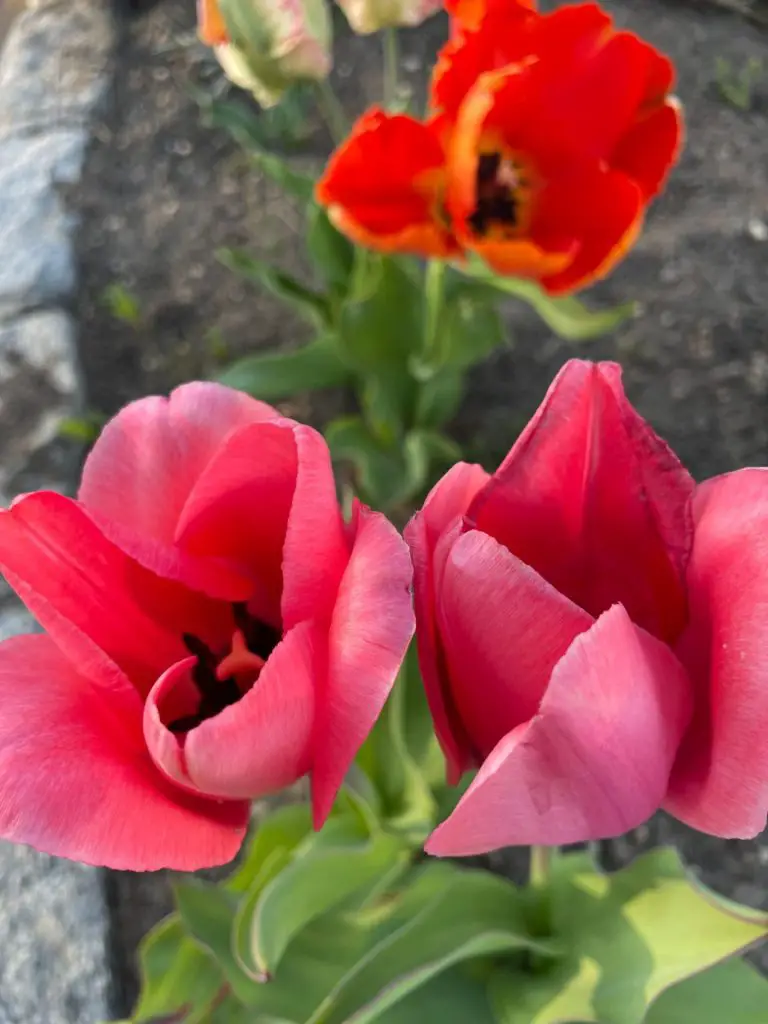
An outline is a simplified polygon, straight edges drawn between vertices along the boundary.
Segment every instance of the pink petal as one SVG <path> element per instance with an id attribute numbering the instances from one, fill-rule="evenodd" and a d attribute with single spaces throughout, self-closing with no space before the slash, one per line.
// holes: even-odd
<path id="1" fill-rule="evenodd" d="M 454 705 L 480 759 L 486 757 L 503 736 L 535 714 L 547 688 L 553 670 L 578 634 L 591 627 L 593 619 L 492 538 L 473 530 L 457 539 L 447 559 L 441 592 L 438 596 L 438 615 Z"/>
<path id="2" fill-rule="evenodd" d="M 690 718 L 691 688 L 685 672 L 668 647 L 635 626 L 619 604 L 603 614 L 592 628 L 575 640 L 555 670 L 537 716 L 500 740 L 451 816 L 432 835 L 424 848 L 436 856 L 469 856 L 517 844 L 557 845 L 618 835 L 644 822 L 661 804 L 678 745 Z"/>
<path id="3" fill-rule="evenodd" d="M 163 779 L 150 760 L 141 731 L 141 700 L 125 680 L 120 688 L 95 686 L 76 672 L 46 635 L 16 637 L 0 645 L 0 836 L 10 841 L 29 844 L 49 854 L 116 869 L 153 870 L 168 867 L 180 870 L 193 870 L 227 862 L 235 855 L 245 834 L 249 806 L 241 802 L 218 802 L 190 797 Z"/>
<path id="4" fill-rule="evenodd" d="M 406 545 L 385 517 L 357 504 L 352 525 L 352 552 L 340 586 L 329 634 L 327 682 L 319 697 L 312 779 L 313 816 L 317 829 L 323 824 L 346 774 L 379 715 L 392 688 L 414 630 L 410 593 L 412 568 Z"/>
<path id="5" fill-rule="evenodd" d="M 85 463 L 79 497 L 110 539 L 142 564 L 164 576 L 175 578 L 229 601 L 249 598 L 253 582 L 235 566 L 206 559 L 181 559 L 174 547 L 175 529 L 191 491 L 224 440 L 234 430 L 251 423 L 264 421 L 278 415 L 271 407 L 240 392 L 212 383 L 192 383 L 176 389 L 169 397 L 148 397 L 128 405 L 107 425 Z"/>
<path id="6" fill-rule="evenodd" d="M 287 630 L 305 620 L 330 620 L 341 580 L 349 559 L 349 548 L 336 495 L 336 486 L 329 452 L 323 437 L 307 425 L 295 425 L 294 432 L 298 455 L 298 469 L 293 503 L 289 517 L 283 556 L 283 581 L 282 612 L 283 628 Z"/>
<path id="7" fill-rule="evenodd" d="M 619 366 L 572 360 L 561 370 L 541 406 L 490 483 L 476 498 L 467 516 L 480 529 L 492 535 L 590 614 L 596 615 L 620 601 L 636 623 L 664 640 L 676 640 L 686 621 L 684 573 L 692 541 L 691 498 L 695 484 L 668 447 L 626 401 L 621 385 Z"/>
<path id="8" fill-rule="evenodd" d="M 417 625 L 417 639 L 420 669 L 437 736 L 446 759 L 449 784 L 455 784 L 472 763 L 472 748 L 453 706 L 442 646 L 437 628 L 435 606 L 437 594 L 434 567 L 434 553 L 440 536 L 463 515 L 474 497 L 490 478 L 479 465 L 458 463 L 437 483 L 428 496 L 423 507 L 411 520 L 403 532 L 409 546 L 414 568 L 414 601 Z"/>
<path id="9" fill-rule="evenodd" d="M 77 503 L 55 492 L 38 492 L 18 499 L 8 511 L 0 511 L 0 569 L 36 618 L 75 662 L 92 657 L 93 644 L 117 664 L 141 691 L 146 693 L 160 673 L 187 653 L 182 641 L 182 632 L 200 631 L 205 638 L 220 633 L 231 620 L 229 610 L 172 582 L 160 579 L 126 556 L 106 538 Z M 92 641 L 90 647 L 82 643 L 84 635 Z"/>
<path id="10" fill-rule="evenodd" d="M 149 699 L 145 712 L 145 736 L 154 760 L 169 777 L 209 795 L 237 799 L 255 799 L 277 791 L 295 782 L 309 770 L 318 678 L 326 671 L 323 645 L 309 623 L 304 623 L 288 633 L 271 654 L 256 683 L 242 699 L 190 731 L 185 738 L 174 735 L 163 726 L 162 721 L 190 711 L 183 706 L 184 695 L 177 692 L 188 684 L 188 665 L 179 665 L 171 678 L 159 682 Z M 175 686 L 180 704 L 168 715 L 168 690 Z"/>
<path id="11" fill-rule="evenodd" d="M 192 559 L 212 556 L 236 566 L 254 581 L 254 592 L 250 595 L 253 613 L 275 625 L 279 625 L 283 551 L 287 526 L 297 482 L 298 462 L 297 432 L 303 429 L 292 420 L 276 418 L 270 421 L 252 424 L 234 432 L 221 445 L 193 487 L 178 522 L 174 539 L 179 549 Z"/>
<path id="12" fill-rule="evenodd" d="M 696 527 L 693 554 L 689 570 L 690 624 L 679 645 L 679 654 L 694 680 L 696 695 L 694 719 L 675 766 L 665 807 L 681 820 L 702 831 L 727 838 L 752 838 L 764 830 L 768 808 L 768 469 L 747 469 L 710 480 L 698 488 L 695 503 Z"/>

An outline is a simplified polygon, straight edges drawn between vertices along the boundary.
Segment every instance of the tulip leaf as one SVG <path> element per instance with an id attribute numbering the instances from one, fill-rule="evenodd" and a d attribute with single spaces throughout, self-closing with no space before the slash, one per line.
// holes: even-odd
<path id="1" fill-rule="evenodd" d="M 341 386 L 349 383 L 350 373 L 339 358 L 332 336 L 324 335 L 314 341 L 298 349 L 286 352 L 270 352 L 249 356 L 235 362 L 218 376 L 219 382 L 246 392 L 260 399 L 271 401 L 291 397 L 301 392 Z"/>
<path id="2" fill-rule="evenodd" d="M 379 1020 L 384 1012 L 424 984 L 459 963 L 476 958 L 523 950 L 535 951 L 547 957 L 557 954 L 555 947 L 531 938 L 526 929 L 521 894 L 512 884 L 487 872 L 464 869 L 438 877 L 438 889 L 420 911 L 410 913 L 401 926 L 343 977 L 309 1024 L 342 1024 L 346 1021 L 364 1024 Z"/>
<path id="3" fill-rule="evenodd" d="M 273 810 L 260 821 L 248 844 L 245 856 L 236 871 L 227 879 L 226 887 L 233 892 L 242 893 L 249 891 L 267 862 L 279 851 L 289 854 L 312 832 L 311 810 L 307 804 L 297 803 L 283 805 Z"/>
<path id="4" fill-rule="evenodd" d="M 308 288 L 291 275 L 277 269 L 267 262 L 252 257 L 241 250 L 230 248 L 220 248 L 215 254 L 217 259 L 226 267 L 262 287 L 293 308 L 314 326 L 323 329 L 329 327 L 331 322 L 331 311 L 327 296 Z"/>
<path id="5" fill-rule="evenodd" d="M 736 957 L 666 990 L 651 1006 L 643 1024 L 735 1024 L 764 1024 L 768 1016 L 768 980 L 746 962 Z"/>
<path id="6" fill-rule="evenodd" d="M 402 452 L 397 445 L 386 446 L 374 436 L 360 416 L 339 417 L 326 426 L 325 435 L 334 462 L 350 462 L 353 468 L 356 488 L 363 500 L 377 508 L 388 508 L 397 504 L 402 488 L 405 470 Z"/>
<path id="7" fill-rule="evenodd" d="M 690 877 L 673 850 L 659 848 L 637 859 L 632 865 L 610 876 L 598 871 L 587 854 L 579 853 L 555 857 L 550 895 L 554 930 L 569 955 L 554 971 L 532 977 L 501 969 L 494 978 L 490 989 L 502 1024 L 550 1024 L 571 1021 L 605 1024 L 641 1024 L 654 1000 L 663 1007 L 665 991 L 739 953 L 768 935 L 768 915 L 725 901 Z"/>
<path id="8" fill-rule="evenodd" d="M 178 915 L 174 914 L 161 922 L 146 935 L 142 942 L 139 953 L 142 988 L 140 998 L 131 1020 L 131 1024 L 144 1024 L 165 1016 L 185 1011 L 184 1022 L 202 1022 L 208 1019 L 205 1015 L 217 998 L 226 980 L 215 959 L 188 936 Z"/>
<path id="9" fill-rule="evenodd" d="M 440 319 L 440 341 L 443 365 L 461 369 L 466 369 L 482 361 L 505 341 L 506 334 L 504 325 L 495 304 L 496 295 L 491 287 L 464 279 L 454 279 L 446 290 L 446 297 Z"/>
<path id="10" fill-rule="evenodd" d="M 337 288 L 342 295 L 346 295 L 351 279 L 355 262 L 355 252 L 353 244 L 333 226 L 325 209 L 317 204 L 312 204 L 309 209 L 308 218 L 307 246 L 312 259 L 330 286 Z"/>
<path id="11" fill-rule="evenodd" d="M 394 1005 L 389 1007 L 374 1019 L 377 1024 L 439 1024 L 498 1024 L 493 1016 L 484 985 L 480 982 L 456 971 L 442 974 L 423 985 Z M 356 1016 L 350 1020 L 350 1024 L 358 1021 Z"/>
<path id="12" fill-rule="evenodd" d="M 273 975 L 290 941 L 310 923 L 361 890 L 370 886 L 399 862 L 405 863 L 409 854 L 395 837 L 379 831 L 363 843 L 350 843 L 329 848 L 311 847 L 303 856 L 299 856 L 268 885 L 255 905 L 250 923 L 252 960 L 256 970 L 267 977 Z"/>
<path id="13" fill-rule="evenodd" d="M 637 304 L 633 302 L 624 303 L 610 309 L 593 311 L 573 296 L 550 296 L 534 281 L 519 278 L 498 276 L 478 259 L 472 259 L 468 265 L 468 273 L 476 280 L 491 286 L 498 291 L 521 299 L 531 306 L 548 326 L 561 338 L 572 341 L 583 341 L 598 337 L 614 330 L 637 313 Z"/>
<path id="14" fill-rule="evenodd" d="M 464 370 L 449 366 L 438 371 L 419 384 L 416 401 L 415 420 L 419 427 L 439 429 L 452 420 L 458 410 L 464 394 Z"/>

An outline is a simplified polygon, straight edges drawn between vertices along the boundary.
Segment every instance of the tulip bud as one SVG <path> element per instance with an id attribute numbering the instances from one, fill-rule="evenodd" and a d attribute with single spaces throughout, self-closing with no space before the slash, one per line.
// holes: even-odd
<path id="1" fill-rule="evenodd" d="M 211 45 L 227 77 L 238 86 L 251 91 L 262 106 L 273 106 L 292 82 L 300 80 L 321 80 L 327 76 L 331 67 L 331 27 L 325 0 L 198 0 L 199 33 L 203 42 Z"/>
<path id="2" fill-rule="evenodd" d="M 416 26 L 443 8 L 443 0 L 338 0 L 338 4 L 344 12 L 353 30 L 360 34 L 368 34 L 387 27 L 402 26 Z"/>

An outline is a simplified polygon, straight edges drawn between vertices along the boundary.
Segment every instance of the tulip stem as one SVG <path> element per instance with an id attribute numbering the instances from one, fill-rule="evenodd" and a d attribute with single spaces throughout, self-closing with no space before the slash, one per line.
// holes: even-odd
<path id="1" fill-rule="evenodd" d="M 346 136 L 348 131 L 348 125 L 345 112 L 333 88 L 328 79 L 324 79 L 317 82 L 316 96 L 318 109 L 335 144 L 340 144 Z"/>
<path id="2" fill-rule="evenodd" d="M 383 55 L 384 61 L 383 86 L 384 105 L 386 109 L 391 110 L 396 103 L 398 96 L 399 72 L 399 60 L 397 30 L 393 27 L 387 27 L 382 34 Z"/>
<path id="3" fill-rule="evenodd" d="M 535 845 L 531 847 L 530 857 L 529 882 L 531 888 L 539 890 L 546 888 L 549 882 L 552 859 L 552 848 L 548 846 Z"/>
<path id="4" fill-rule="evenodd" d="M 431 259 L 427 264 L 425 279 L 425 306 L 423 362 L 433 372 L 437 369 L 440 321 L 440 316 L 444 293 L 446 262 L 439 259 Z"/>

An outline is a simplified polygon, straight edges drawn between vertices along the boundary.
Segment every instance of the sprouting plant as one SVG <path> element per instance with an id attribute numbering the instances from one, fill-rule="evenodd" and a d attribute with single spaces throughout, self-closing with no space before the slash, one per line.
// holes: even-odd
<path id="1" fill-rule="evenodd" d="M 723 57 L 718 57 L 716 63 L 716 80 L 719 91 L 724 100 L 739 110 L 748 111 L 752 108 L 755 88 L 762 78 L 764 73 L 764 63 L 759 57 L 751 57 L 742 68 L 737 70 L 731 61 Z"/>

